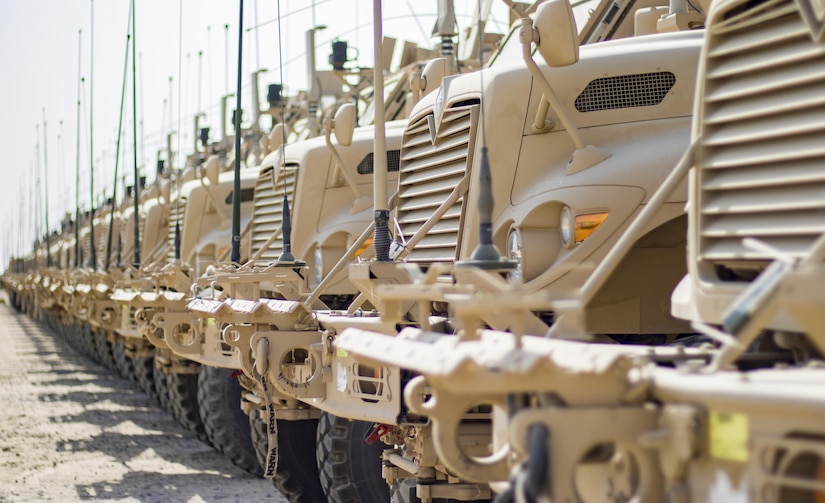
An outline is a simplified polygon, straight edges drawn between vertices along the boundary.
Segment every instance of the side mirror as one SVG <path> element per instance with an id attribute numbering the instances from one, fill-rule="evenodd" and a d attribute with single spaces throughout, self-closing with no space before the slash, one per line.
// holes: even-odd
<path id="1" fill-rule="evenodd" d="M 334 134 L 339 145 L 344 146 L 351 146 L 355 125 L 355 106 L 351 103 L 347 103 L 340 106 L 336 112 L 334 118 Z"/>
<path id="2" fill-rule="evenodd" d="M 165 203 L 171 202 L 171 198 L 172 184 L 169 180 L 162 180 L 160 184 L 160 193 Z"/>
<path id="3" fill-rule="evenodd" d="M 279 149 L 283 142 L 285 134 L 284 127 L 283 123 L 278 123 L 273 127 L 271 131 L 268 135 L 268 152 L 273 152 Z"/>
<path id="4" fill-rule="evenodd" d="M 578 33 L 571 5 L 568 0 L 550 0 L 538 6 L 533 25 L 538 34 L 537 50 L 546 63 L 551 67 L 561 67 L 575 64 L 579 58 L 579 48 Z"/>
<path id="5" fill-rule="evenodd" d="M 219 157 L 213 155 L 208 158 L 204 166 L 204 174 L 207 179 L 211 185 L 217 185 L 219 182 L 220 168 L 220 164 Z"/>
<path id="6" fill-rule="evenodd" d="M 423 96 L 432 91 L 439 88 L 443 79 L 448 73 L 448 64 L 446 58 L 436 58 L 429 61 L 424 67 L 422 71 L 422 75 L 421 96 Z"/>

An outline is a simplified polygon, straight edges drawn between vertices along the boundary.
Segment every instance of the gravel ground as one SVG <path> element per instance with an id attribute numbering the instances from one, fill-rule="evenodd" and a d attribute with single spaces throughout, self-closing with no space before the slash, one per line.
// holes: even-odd
<path id="1" fill-rule="evenodd" d="M 0 502 L 73 501 L 193 502 L 249 501 L 287 503 L 270 482 L 248 475 L 210 447 L 202 443 L 154 405 L 146 395 L 118 376 L 77 354 L 63 339 L 4 304 L 0 304 Z"/>

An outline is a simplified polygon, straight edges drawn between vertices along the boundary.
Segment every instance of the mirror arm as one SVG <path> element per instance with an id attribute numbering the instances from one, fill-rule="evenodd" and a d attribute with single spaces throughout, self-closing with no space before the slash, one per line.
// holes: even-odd
<path id="1" fill-rule="evenodd" d="M 543 95 L 538 107 L 534 121 L 532 126 L 534 131 L 540 133 L 550 131 L 555 125 L 552 121 L 547 119 L 547 113 L 549 109 L 549 103 Z"/>
<path id="2" fill-rule="evenodd" d="M 360 198 L 362 196 L 355 181 L 346 166 L 343 159 L 331 141 L 331 135 L 332 129 L 331 125 L 332 120 L 328 117 L 325 121 L 324 127 L 325 131 L 325 138 L 326 144 L 336 161 L 332 179 L 337 182 L 339 174 L 343 175 L 347 183 L 353 191 L 356 199 Z M 326 124 L 328 120 L 330 124 Z"/>
<path id="3" fill-rule="evenodd" d="M 538 34 L 532 26 L 532 20 L 529 18 L 523 18 L 519 34 L 521 45 L 522 43 L 522 55 L 528 69 L 538 83 L 543 93 L 543 99 L 547 101 L 557 115 L 559 119 L 571 138 L 577 150 L 586 147 L 580 135 L 578 130 L 564 109 L 558 97 L 532 57 L 532 42 L 538 42 Z"/>
<path id="4" fill-rule="evenodd" d="M 201 185 L 205 190 L 207 195 L 213 204 L 222 221 L 225 221 L 229 219 L 229 215 L 227 215 L 225 211 L 221 209 L 220 204 L 210 188 L 211 182 L 208 186 L 205 182 L 205 177 L 199 176 L 199 181 Z"/>

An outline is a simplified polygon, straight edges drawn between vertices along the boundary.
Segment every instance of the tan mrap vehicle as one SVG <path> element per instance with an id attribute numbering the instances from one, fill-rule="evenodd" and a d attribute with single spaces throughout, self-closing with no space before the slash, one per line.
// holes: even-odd
<path id="1" fill-rule="evenodd" d="M 300 300 L 324 279 L 325 287 L 317 295 L 318 307 L 323 309 L 346 307 L 357 292 L 340 267 L 336 278 L 325 278 L 369 224 L 371 216 L 372 131 L 370 127 L 350 129 L 345 145 L 332 146 L 329 137 L 306 140 L 284 146 L 284 160 L 279 149 L 269 154 L 261 164 L 255 187 L 252 215 L 246 234 L 250 259 L 240 268 L 218 266 L 213 273 L 196 281 L 197 298 L 188 304 L 190 308 L 204 316 L 198 325 L 204 329 L 211 324 L 242 323 L 227 301 L 257 301 L 264 299 Z M 228 339 L 211 332 L 210 336 L 194 338 L 189 346 L 175 346 L 176 353 L 201 363 L 238 369 L 249 351 L 248 340 Z M 290 254 L 304 260 L 283 262 L 283 208 L 284 193 L 291 209 Z M 396 121 L 390 128 L 389 157 L 397 160 L 402 122 Z M 358 255 L 365 258 L 371 256 L 372 250 L 367 245 Z M 265 323 L 261 313 L 254 323 Z M 230 318 L 222 319 L 225 310 Z"/>
<path id="2" fill-rule="evenodd" d="M 212 156 L 198 176 L 193 172 L 184 178 L 193 178 L 186 182 L 163 204 L 168 208 L 166 246 L 155 248 L 165 250 L 165 256 L 147 267 L 147 276 L 139 282 L 139 288 L 134 284 L 116 291 L 112 298 L 125 310 L 133 311 L 139 334 L 158 348 L 161 353 L 156 360 L 166 363 L 162 367 L 155 364 L 156 370 L 175 379 L 195 380 L 191 385 L 178 385 L 179 394 L 185 392 L 196 393 L 197 369 L 172 356 L 169 346 L 191 337 L 192 318 L 185 309 L 185 300 L 198 268 L 203 269 L 215 262 L 222 250 L 228 247 L 232 189 L 234 173 L 228 171 L 220 173 L 217 156 Z M 251 198 L 254 181 L 254 168 L 242 169 L 242 222 L 246 224 L 251 213 Z M 144 369 L 135 369 L 145 388 L 158 394 L 158 399 L 163 400 L 163 377 L 152 377 L 152 369 Z M 186 426 L 198 429 L 195 413 L 179 410 L 175 413 L 179 419 L 192 415 L 192 421 L 184 421 Z M 122 326 L 120 333 L 125 337 L 134 337 L 135 327 L 130 320 Z M 141 354 L 141 358 L 149 359 L 151 355 Z M 151 214 L 147 214 L 147 227 L 150 220 Z"/>
<path id="3" fill-rule="evenodd" d="M 697 137 L 695 166 L 691 173 L 691 203 L 689 209 L 689 270 L 672 297 L 674 315 L 687 320 L 723 326 L 733 332 L 753 313 L 730 313 L 731 305 L 775 259 L 796 260 L 807 256 L 811 246 L 825 228 L 820 216 L 823 206 L 821 190 L 823 186 L 820 164 L 825 152 L 819 133 L 825 126 L 825 121 L 818 112 L 821 101 L 817 84 L 825 68 L 822 40 L 816 40 L 816 8 L 806 2 L 760 3 L 760 7 L 729 7 L 733 2 L 723 2 L 714 6 L 718 16 L 716 32 L 710 34 L 710 44 L 704 59 L 693 134 Z M 766 325 L 778 332 L 785 332 L 786 344 L 806 344 L 793 334 L 811 330 L 785 309 L 772 314 Z M 746 37 L 754 38 L 754 44 L 728 47 L 728 38 L 734 42 Z M 746 11 L 741 14 L 721 14 L 735 8 Z"/>
<path id="4" fill-rule="evenodd" d="M 825 401 L 821 364 L 825 343 L 821 336 L 823 304 L 820 289 L 825 243 L 821 230 L 812 231 L 809 241 L 792 255 L 760 242 L 771 219 L 753 227 L 729 226 L 731 250 L 755 249 L 762 264 L 746 261 L 746 254 L 726 264 L 753 270 L 748 286 L 718 314 L 694 305 L 694 321 L 711 342 L 706 349 L 667 356 L 660 348 L 641 355 L 635 348 L 576 343 L 487 331 L 466 330 L 458 339 L 412 331 L 393 339 L 352 331 L 341 336 L 336 346 L 371 362 L 413 362 L 405 366 L 422 373 L 404 390 L 412 410 L 428 415 L 437 434 L 435 445 L 446 465 L 458 476 L 486 478 L 496 465 L 513 470 L 512 459 L 520 460 L 509 483 L 493 483 L 503 501 L 548 498 L 553 501 L 814 502 L 825 496 L 822 478 Z M 803 122 L 811 106 L 805 85 L 825 63 L 821 24 L 815 21 L 816 8 L 803 2 L 745 2 L 734 0 L 714 3 L 709 13 L 698 96 L 700 113 L 695 118 L 695 141 L 655 199 L 660 202 L 691 169 L 689 244 L 694 250 L 723 236 L 720 230 L 741 212 L 787 202 L 782 191 L 755 200 L 752 206 L 733 205 L 727 197 L 753 195 L 755 190 L 804 189 L 811 185 L 791 182 L 811 149 L 805 149 L 808 132 L 825 126 L 822 121 Z M 503 435 L 492 456 L 477 458 L 457 447 L 454 434 L 468 404 L 488 403 L 502 411 L 500 429 Z M 486 300 L 469 297 L 456 311 L 465 311 L 465 319 L 477 319 Z M 798 129 L 750 128 L 752 119 L 770 117 L 772 125 L 805 124 Z M 797 328 L 792 332 L 777 325 L 779 312 Z M 689 255 L 690 271 L 702 270 L 702 258 Z M 758 163 L 751 154 L 768 142 L 761 134 L 771 138 Z M 534 300 L 512 292 L 515 304 Z M 676 290 L 673 303 L 688 301 Z M 709 299 L 694 291 L 696 304 Z M 781 165 L 771 165 L 775 157 L 784 159 Z"/>
<path id="5" fill-rule="evenodd" d="M 514 275 L 532 291 L 564 291 L 579 287 L 646 203 L 688 144 L 694 78 L 701 37 L 697 32 L 661 33 L 584 46 L 569 55 L 548 54 L 549 64 L 538 66 L 533 61 L 531 40 L 520 43 L 518 27 L 509 36 L 501 53 L 481 75 L 445 78 L 439 90 L 426 96 L 413 112 L 402 149 L 402 172 L 397 216 L 401 259 L 422 266 L 470 259 L 479 241 L 479 216 L 476 207 L 482 126 L 486 130 L 494 205 L 492 219 L 493 244 L 518 263 Z M 589 305 L 587 320 L 592 332 L 625 336 L 645 334 L 677 334 L 689 331 L 686 325 L 672 318 L 660 299 L 671 291 L 683 269 L 684 191 L 676 191 L 646 231 L 646 236 Z M 554 313 L 546 312 L 531 320 L 535 331 L 552 323 Z M 439 158 L 462 154 L 468 169 L 460 170 Z M 488 325 L 506 329 L 506 320 L 490 318 Z M 485 102 L 483 126 L 478 114 L 482 91 Z M 416 244 L 412 235 L 432 225 Z M 456 193 L 459 199 L 445 208 L 444 201 Z M 553 51 L 539 44 L 540 55 Z M 467 141 L 460 147 L 452 146 L 461 138 Z M 533 33 L 530 24 L 521 33 Z M 643 270 L 645 281 L 637 281 Z"/>
<path id="6" fill-rule="evenodd" d="M 358 290 L 347 281 L 345 264 L 354 259 L 372 257 L 372 247 L 362 245 L 372 216 L 371 206 L 373 151 L 373 128 L 355 128 L 350 105 L 336 115 L 334 126 L 337 145 L 331 143 L 332 123 L 326 120 L 327 136 L 285 145 L 282 159 L 280 149 L 267 156 L 261 166 L 255 192 L 253 215 L 247 235 L 251 242 L 249 262 L 237 269 L 218 265 L 214 273 L 197 281 L 195 298 L 190 300 L 188 307 L 200 317 L 196 330 L 202 336 L 193 338 L 190 345 L 173 347 L 176 353 L 205 365 L 244 370 L 246 377 L 240 380 L 247 390 L 243 406 L 249 415 L 253 434 L 263 462 L 267 453 L 267 438 L 264 419 L 261 415 L 265 395 L 256 381 L 251 355 L 250 339 L 256 331 L 278 331 L 286 339 L 322 341 L 323 337 L 314 324 L 292 330 L 305 309 L 290 313 L 278 313 L 280 306 L 299 306 L 311 295 L 317 300 L 305 305 L 325 310 L 347 306 Z M 275 486 L 295 502 L 324 498 L 316 471 L 307 469 L 304 464 L 316 465 L 314 449 L 307 450 L 306 445 L 315 443 L 319 412 L 272 390 L 279 413 L 277 438 L 280 445 Z M 307 261 L 283 260 L 283 216 L 284 186 L 290 205 L 292 230 L 289 234 L 293 256 Z M 397 160 L 403 122 L 397 121 L 389 126 L 388 143 L 392 180 L 397 172 Z M 358 256 L 343 256 L 353 250 Z M 360 238 L 362 244 L 351 247 Z"/>

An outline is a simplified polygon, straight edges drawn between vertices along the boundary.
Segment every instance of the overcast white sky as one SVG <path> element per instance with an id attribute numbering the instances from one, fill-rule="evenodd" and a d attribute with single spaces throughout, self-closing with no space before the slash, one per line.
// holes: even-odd
<path id="1" fill-rule="evenodd" d="M 43 228 L 43 204 L 35 208 L 38 166 L 41 180 L 39 194 L 44 194 L 47 167 L 50 227 L 55 228 L 66 211 L 74 211 L 77 145 L 78 41 L 81 33 L 81 73 L 86 79 L 81 118 L 80 178 L 81 206 L 89 207 L 89 95 L 93 85 L 95 197 L 100 198 L 113 179 L 115 146 L 126 43 L 129 0 L 0 0 L 0 94 L 3 103 L 0 115 L 0 148 L 3 154 L 0 177 L 5 188 L 0 206 L 0 263 L 5 270 L 9 256 L 30 250 L 36 213 Z M 136 35 L 138 58 L 138 120 L 143 122 L 143 134 L 138 133 L 138 160 L 151 180 L 163 133 L 177 128 L 179 112 L 184 126 L 179 148 L 186 154 L 192 145 L 191 119 L 200 105 L 216 140 L 219 129 L 219 97 L 236 86 L 239 0 L 153 0 L 136 0 Z M 360 50 L 360 66 L 372 65 L 372 0 L 281 0 L 284 78 L 289 94 L 304 88 L 306 79 L 304 32 L 315 24 L 329 27 L 318 34 L 316 54 L 319 69 L 326 69 L 331 40 L 339 37 Z M 257 67 L 270 69 L 261 80 L 261 102 L 265 103 L 266 84 L 279 82 L 278 31 L 277 14 L 278 0 L 244 0 L 244 83 L 248 88 L 249 76 Z M 431 47 L 435 40 L 429 37 L 435 20 L 437 0 L 384 0 L 385 34 Z M 126 137 L 117 179 L 132 183 L 131 101 L 128 97 L 125 117 Z M 476 0 L 454 0 L 461 29 L 471 23 Z M 506 9 L 502 2 L 494 2 L 494 24 L 487 30 L 506 31 Z M 92 11 L 94 15 L 94 80 L 92 76 Z M 249 91 L 244 94 L 244 109 L 250 109 Z M 47 135 L 44 141 L 44 108 Z"/>

